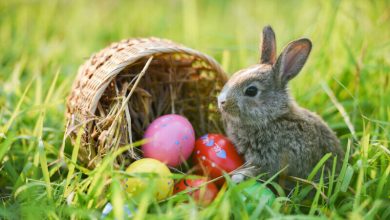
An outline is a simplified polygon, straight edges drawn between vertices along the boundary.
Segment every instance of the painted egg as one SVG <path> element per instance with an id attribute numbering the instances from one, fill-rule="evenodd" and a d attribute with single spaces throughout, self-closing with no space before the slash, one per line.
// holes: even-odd
<path id="1" fill-rule="evenodd" d="M 187 159 L 191 154 L 193 150 L 195 141 L 194 130 L 190 122 L 183 116 L 173 114 L 169 114 L 160 117 L 153 121 L 148 127 L 143 138 L 147 139 L 146 143 L 142 147 L 144 157 L 153 158 L 172 166 L 177 166 Z"/>
<path id="2" fill-rule="evenodd" d="M 245 188 L 242 193 L 242 197 L 243 201 L 247 204 L 246 208 L 249 212 L 253 212 L 258 204 L 263 203 L 270 206 L 272 205 L 275 199 L 275 195 L 274 194 L 269 188 L 264 185 L 260 183 L 256 182 L 250 186 Z"/>
<path id="3" fill-rule="evenodd" d="M 157 200 L 161 200 L 171 195 L 173 190 L 174 181 L 170 178 L 172 174 L 167 166 L 163 163 L 157 160 L 150 158 L 146 158 L 135 161 L 126 169 L 127 173 L 135 176 L 126 178 L 125 183 L 125 189 L 131 196 L 136 197 L 141 194 L 147 190 L 153 193 Z"/>
<path id="4" fill-rule="evenodd" d="M 102 211 L 102 215 L 101 215 L 100 219 L 106 219 L 110 213 L 111 213 L 113 209 L 113 206 L 109 201 L 104 207 Z M 133 217 L 133 214 L 130 209 L 128 205 L 126 203 L 123 207 L 123 212 L 124 212 L 126 217 L 129 218 Z"/>
<path id="5" fill-rule="evenodd" d="M 228 173 L 238 168 L 243 165 L 244 161 L 243 160 L 236 151 L 234 146 L 229 139 L 224 136 L 220 134 L 206 134 L 197 140 L 195 144 L 194 154 L 195 162 L 201 169 L 204 174 L 214 178 L 221 176 L 224 172 Z M 220 180 L 217 185 L 221 185 Z"/>
<path id="6" fill-rule="evenodd" d="M 183 179 L 181 180 L 175 185 L 174 190 L 174 194 L 184 191 L 188 191 L 187 193 L 198 203 L 202 205 L 208 205 L 214 200 L 218 193 L 218 189 L 217 187 L 213 182 L 207 183 L 209 181 L 207 177 L 203 177 L 199 176 L 194 178 L 188 179 Z"/>

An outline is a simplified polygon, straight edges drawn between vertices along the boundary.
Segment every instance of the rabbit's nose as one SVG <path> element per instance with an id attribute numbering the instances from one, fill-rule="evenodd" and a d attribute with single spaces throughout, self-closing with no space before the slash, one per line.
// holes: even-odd
<path id="1" fill-rule="evenodd" d="M 217 104 L 219 104 L 219 108 L 222 109 L 224 107 L 225 103 L 225 101 L 222 101 Z"/>
<path id="2" fill-rule="evenodd" d="M 221 93 L 218 97 L 218 106 L 221 110 L 223 108 L 226 102 L 226 95 L 223 93 Z"/>
<path id="3" fill-rule="evenodd" d="M 221 111 L 223 111 L 225 107 L 225 101 L 221 101 L 223 102 L 218 102 L 218 109 Z"/>

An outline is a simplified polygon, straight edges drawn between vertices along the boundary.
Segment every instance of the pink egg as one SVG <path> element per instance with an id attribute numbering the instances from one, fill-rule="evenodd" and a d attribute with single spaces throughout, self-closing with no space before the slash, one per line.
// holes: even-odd
<path id="1" fill-rule="evenodd" d="M 144 138 L 148 140 L 142 147 L 144 157 L 153 158 L 172 166 L 177 166 L 187 159 L 193 151 L 195 140 L 194 130 L 191 124 L 185 117 L 174 114 L 170 114 L 159 117 L 150 124 L 145 133 Z"/>

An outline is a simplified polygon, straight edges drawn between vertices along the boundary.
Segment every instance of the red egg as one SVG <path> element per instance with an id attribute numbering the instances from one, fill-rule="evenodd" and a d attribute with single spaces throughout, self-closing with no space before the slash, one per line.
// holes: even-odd
<path id="1" fill-rule="evenodd" d="M 208 205 L 214 200 L 218 193 L 218 189 L 214 183 L 212 182 L 206 184 L 207 180 L 208 181 L 207 177 L 198 177 L 200 178 L 190 179 L 184 179 L 179 181 L 174 187 L 174 192 L 175 194 L 182 191 L 189 190 L 188 194 L 192 196 L 196 202 L 197 202 L 202 205 Z"/>
<path id="2" fill-rule="evenodd" d="M 237 152 L 234 146 L 229 139 L 222 135 L 218 134 L 206 134 L 200 138 L 195 142 L 195 146 L 193 156 L 195 158 L 195 162 L 202 170 L 204 174 L 214 178 L 221 176 L 224 172 L 228 173 L 238 168 L 243 165 L 244 161 Z M 216 184 L 221 185 L 222 182 L 220 181 Z"/>

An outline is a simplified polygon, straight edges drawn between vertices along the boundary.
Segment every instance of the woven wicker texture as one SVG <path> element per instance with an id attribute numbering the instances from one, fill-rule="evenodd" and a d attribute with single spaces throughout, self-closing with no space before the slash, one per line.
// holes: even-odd
<path id="1" fill-rule="evenodd" d="M 80 152 L 80 159 L 91 166 L 95 163 L 89 162 L 104 156 L 107 150 L 119 145 L 129 144 L 142 138 L 142 131 L 155 118 L 163 114 L 172 113 L 184 114 L 193 123 L 195 130 L 199 133 L 219 130 L 219 119 L 215 110 L 215 96 L 227 80 L 225 73 L 214 59 L 209 56 L 171 41 L 155 38 L 144 38 L 140 39 L 130 39 L 115 43 L 95 54 L 80 67 L 67 102 L 67 110 L 66 114 L 68 133 L 74 143 L 79 128 L 83 128 Z M 129 92 L 126 88 L 131 86 L 149 59 L 151 59 L 151 63 L 136 90 L 139 94 L 130 97 L 127 115 L 122 111 L 119 124 L 125 124 L 116 132 L 120 135 L 118 143 L 100 141 L 103 131 L 114 133 L 111 129 L 106 129 L 108 119 L 113 110 L 114 103 L 127 97 Z M 175 82 L 170 74 L 179 75 Z M 169 91 L 169 95 L 164 96 L 164 91 Z M 127 135 L 120 136 L 126 134 L 126 130 L 130 130 Z M 183 100 L 188 100 L 185 105 Z M 173 95 L 172 91 L 178 93 Z M 115 119 L 111 117 L 111 121 Z"/>

